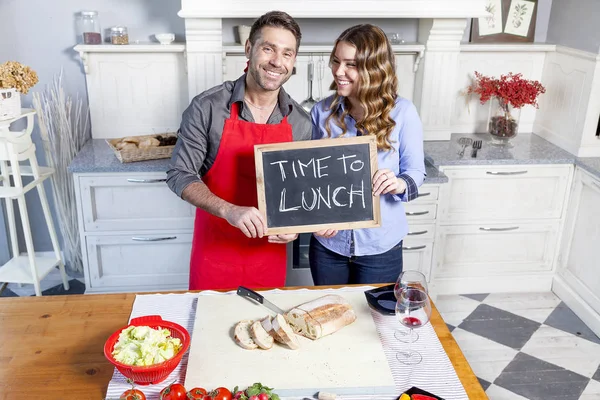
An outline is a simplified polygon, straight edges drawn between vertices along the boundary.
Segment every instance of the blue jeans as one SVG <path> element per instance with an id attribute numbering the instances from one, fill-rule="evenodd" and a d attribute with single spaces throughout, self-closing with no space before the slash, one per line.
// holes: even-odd
<path id="1" fill-rule="evenodd" d="M 402 249 L 402 241 L 385 253 L 373 255 L 347 257 L 332 251 L 323 246 L 316 238 L 312 235 L 309 250 L 309 261 L 312 277 L 315 285 L 367 284 L 376 283 L 394 283 L 402 271 L 403 266 Z"/>

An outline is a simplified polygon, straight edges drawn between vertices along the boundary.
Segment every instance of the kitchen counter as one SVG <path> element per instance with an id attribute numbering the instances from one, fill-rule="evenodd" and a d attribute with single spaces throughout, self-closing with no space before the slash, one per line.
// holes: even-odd
<path id="1" fill-rule="evenodd" d="M 448 177 L 438 170 L 440 166 L 453 165 L 491 165 L 514 164 L 573 164 L 578 165 L 592 174 L 600 178 L 600 157 L 579 158 L 544 139 L 534 134 L 521 134 L 514 138 L 512 147 L 492 145 L 489 133 L 480 134 L 452 134 L 450 141 L 428 141 L 424 142 L 427 176 L 424 183 L 444 183 L 448 181 Z M 73 173 L 152 172 L 163 172 L 168 170 L 169 159 L 154 160 L 121 164 L 104 139 L 93 139 L 88 141 L 69 166 L 69 171 Z M 469 137 L 475 140 L 483 140 L 483 146 L 478 152 L 477 158 L 471 158 L 471 146 L 467 147 L 462 157 L 457 154 L 463 147 L 457 143 L 460 137 Z"/>
<path id="2" fill-rule="evenodd" d="M 2 324 L 0 335 L 0 399 L 43 398 L 49 400 L 70 398 L 103 399 L 114 370 L 103 354 L 104 343 L 112 333 L 127 324 L 135 297 L 134 293 L 122 294 L 77 295 L 61 296 L 0 298 L 0 320 Z M 470 399 L 487 399 L 486 395 L 435 306 L 433 306 L 431 322 Z M 227 382 L 226 385 L 235 386 L 235 382 Z"/>

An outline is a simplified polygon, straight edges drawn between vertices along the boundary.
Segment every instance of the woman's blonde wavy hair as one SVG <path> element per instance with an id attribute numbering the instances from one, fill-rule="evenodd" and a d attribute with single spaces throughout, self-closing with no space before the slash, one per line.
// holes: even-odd
<path id="1" fill-rule="evenodd" d="M 359 77 L 357 97 L 363 110 L 363 117 L 355 123 L 357 130 L 363 135 L 375 135 L 377 139 L 377 145 L 379 150 L 388 150 L 392 149 L 390 138 L 391 133 L 396 123 L 389 115 L 394 108 L 397 95 L 398 82 L 395 70 L 395 58 L 390 44 L 385 34 L 379 27 L 368 24 L 361 24 L 349 28 L 342 33 L 335 42 L 330 58 L 330 66 L 333 61 L 338 43 L 346 42 L 356 47 L 356 65 Z M 347 131 L 347 127 L 344 121 L 350 110 L 351 106 L 347 98 L 341 97 L 336 93 L 328 109 L 333 111 L 327 119 L 325 124 L 327 133 L 331 137 L 330 120 L 342 129 L 342 137 Z M 338 108 L 342 100 L 344 104 L 344 112 L 337 112 Z M 330 90 L 337 90 L 335 79 L 330 86 Z"/>

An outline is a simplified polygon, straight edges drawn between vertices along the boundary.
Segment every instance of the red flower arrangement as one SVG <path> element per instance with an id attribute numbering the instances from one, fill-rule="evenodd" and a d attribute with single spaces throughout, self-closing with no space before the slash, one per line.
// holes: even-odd
<path id="1" fill-rule="evenodd" d="M 545 93 L 545 88 L 539 81 L 523 79 L 521 74 L 508 73 L 508 75 L 501 75 L 499 79 L 492 77 L 485 76 L 475 71 L 476 80 L 468 89 L 467 93 L 470 94 L 474 93 L 479 95 L 481 104 L 483 104 L 493 97 L 497 97 L 500 102 L 507 105 L 509 104 L 515 108 L 520 108 L 526 105 L 532 105 L 537 108 L 538 107 L 537 98 L 539 95 Z"/>
<path id="2" fill-rule="evenodd" d="M 506 139 L 516 135 L 518 124 L 516 120 L 511 114 L 511 108 L 519 109 L 525 105 L 531 105 L 538 108 L 537 97 L 541 94 L 545 93 L 545 88 L 539 81 L 523 79 L 522 74 L 513 74 L 512 72 L 505 75 L 501 75 L 499 79 L 492 77 L 485 76 L 476 71 L 475 74 L 476 80 L 467 88 L 467 95 L 478 94 L 482 105 L 494 97 L 498 102 L 498 111 L 494 112 L 489 121 L 489 133 L 494 136 Z"/>

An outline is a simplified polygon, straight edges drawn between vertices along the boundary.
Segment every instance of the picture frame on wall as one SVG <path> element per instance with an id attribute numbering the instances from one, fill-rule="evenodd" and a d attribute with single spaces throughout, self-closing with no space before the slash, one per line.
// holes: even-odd
<path id="1" fill-rule="evenodd" d="M 486 0 L 486 11 L 489 13 L 489 17 L 473 18 L 471 28 L 471 43 L 502 43 L 525 42 L 533 42 L 534 40 L 537 12 L 537 0 Z"/>

